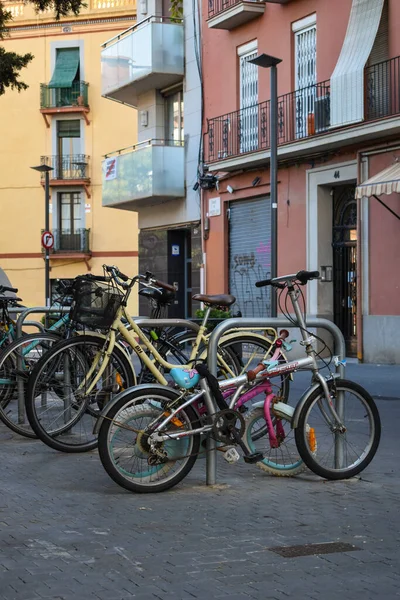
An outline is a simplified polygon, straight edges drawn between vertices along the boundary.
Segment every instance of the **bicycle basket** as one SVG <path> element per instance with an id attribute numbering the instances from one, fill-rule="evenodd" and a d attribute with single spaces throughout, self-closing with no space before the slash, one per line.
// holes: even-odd
<path id="1" fill-rule="evenodd" d="M 118 288 L 110 284 L 86 279 L 82 277 L 75 280 L 73 288 L 73 301 L 70 313 L 70 320 L 81 325 L 90 327 L 92 329 L 108 329 L 112 324 L 115 319 L 118 310 L 123 303 L 124 295 Z"/>

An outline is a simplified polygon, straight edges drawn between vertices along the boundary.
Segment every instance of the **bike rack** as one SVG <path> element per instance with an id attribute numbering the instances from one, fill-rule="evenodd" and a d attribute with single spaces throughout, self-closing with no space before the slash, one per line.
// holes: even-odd
<path id="1" fill-rule="evenodd" d="M 283 327 L 287 329 L 296 329 L 293 325 L 289 327 L 287 319 L 283 318 L 271 318 L 267 319 L 249 318 L 236 318 L 228 319 L 217 326 L 212 333 L 209 340 L 207 362 L 210 373 L 217 377 L 217 355 L 218 343 L 222 335 L 231 329 L 237 328 L 244 329 L 251 329 L 253 327 L 274 328 Z M 332 334 L 334 342 L 334 355 L 338 356 L 343 360 L 346 354 L 345 341 L 342 333 L 338 327 L 332 322 L 327 319 L 310 317 L 306 319 L 306 323 L 307 327 L 319 328 L 324 329 Z M 211 436 L 207 436 L 207 443 L 206 466 L 206 485 L 216 485 L 216 470 L 217 464 L 216 457 L 217 453 L 215 440 Z M 344 378 L 345 368 L 343 364 L 336 364 L 336 371 L 342 379 Z M 337 400 L 337 406 L 336 408 L 339 414 L 341 409 L 341 395 L 339 394 Z M 337 455 L 337 460 L 340 461 L 340 447 L 336 445 Z"/>
<path id="2" fill-rule="evenodd" d="M 23 309 L 19 310 L 20 314 L 16 324 L 16 335 L 17 339 L 21 337 L 23 324 L 37 326 L 40 330 L 44 331 L 44 327 L 39 322 L 31 321 L 25 321 L 27 315 L 34 313 L 42 313 L 46 314 L 55 313 L 62 313 L 64 314 L 70 311 L 70 307 L 60 308 L 38 307 Z M 18 394 L 18 424 L 25 424 L 25 410 L 24 387 L 24 381 L 21 376 L 17 378 Z M 22 359 L 19 355 L 17 358 L 17 369 L 22 372 Z"/>

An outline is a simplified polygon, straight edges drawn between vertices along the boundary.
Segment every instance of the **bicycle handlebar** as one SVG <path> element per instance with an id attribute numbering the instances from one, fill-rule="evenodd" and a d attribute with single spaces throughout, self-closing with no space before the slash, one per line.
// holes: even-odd
<path id="1" fill-rule="evenodd" d="M 0 294 L 1 294 L 8 291 L 9 292 L 17 293 L 18 291 L 18 289 L 16 288 L 0 285 Z"/>
<path id="2" fill-rule="evenodd" d="M 319 278 L 320 275 L 318 271 L 310 271 L 302 270 L 295 274 L 277 277 L 273 279 L 262 280 L 255 283 L 255 287 L 262 287 L 269 286 L 276 287 L 280 289 L 284 289 L 289 282 L 299 281 L 303 285 L 307 284 L 310 280 Z"/>

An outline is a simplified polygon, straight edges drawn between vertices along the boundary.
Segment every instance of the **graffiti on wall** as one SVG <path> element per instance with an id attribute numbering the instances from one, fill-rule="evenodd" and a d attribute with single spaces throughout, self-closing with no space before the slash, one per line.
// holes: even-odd
<path id="1" fill-rule="evenodd" d="M 270 315 L 270 287 L 258 288 L 255 287 L 255 283 L 260 280 L 269 278 L 271 266 L 271 245 L 269 241 L 266 243 L 261 242 L 256 246 L 255 251 L 248 250 L 250 252 L 240 254 L 236 254 L 231 257 L 230 274 L 230 286 L 231 292 L 237 299 L 232 311 L 234 313 L 240 312 L 241 315 L 247 317 L 264 317 Z"/>

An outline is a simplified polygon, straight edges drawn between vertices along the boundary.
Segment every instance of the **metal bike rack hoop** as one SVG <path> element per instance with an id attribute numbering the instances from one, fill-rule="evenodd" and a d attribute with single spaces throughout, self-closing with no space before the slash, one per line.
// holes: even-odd
<path id="1" fill-rule="evenodd" d="M 247 329 L 251 330 L 252 327 L 274 327 L 272 328 L 282 327 L 293 329 L 297 327 L 288 324 L 288 320 L 284 318 L 267 318 L 263 319 L 253 318 L 244 318 L 234 318 L 225 320 L 216 327 L 210 337 L 208 347 L 208 366 L 210 373 L 217 377 L 217 354 L 219 341 L 223 334 L 233 328 Z M 334 354 L 344 359 L 345 357 L 345 341 L 342 333 L 338 327 L 332 322 L 327 319 L 310 317 L 305 320 L 308 327 L 316 327 L 327 330 L 332 334 L 334 341 Z M 206 485 L 214 485 L 216 482 L 216 445 L 214 439 L 208 436 L 207 441 L 206 470 Z M 340 377 L 344 378 L 345 369 L 343 364 L 337 364 L 336 371 Z"/>

